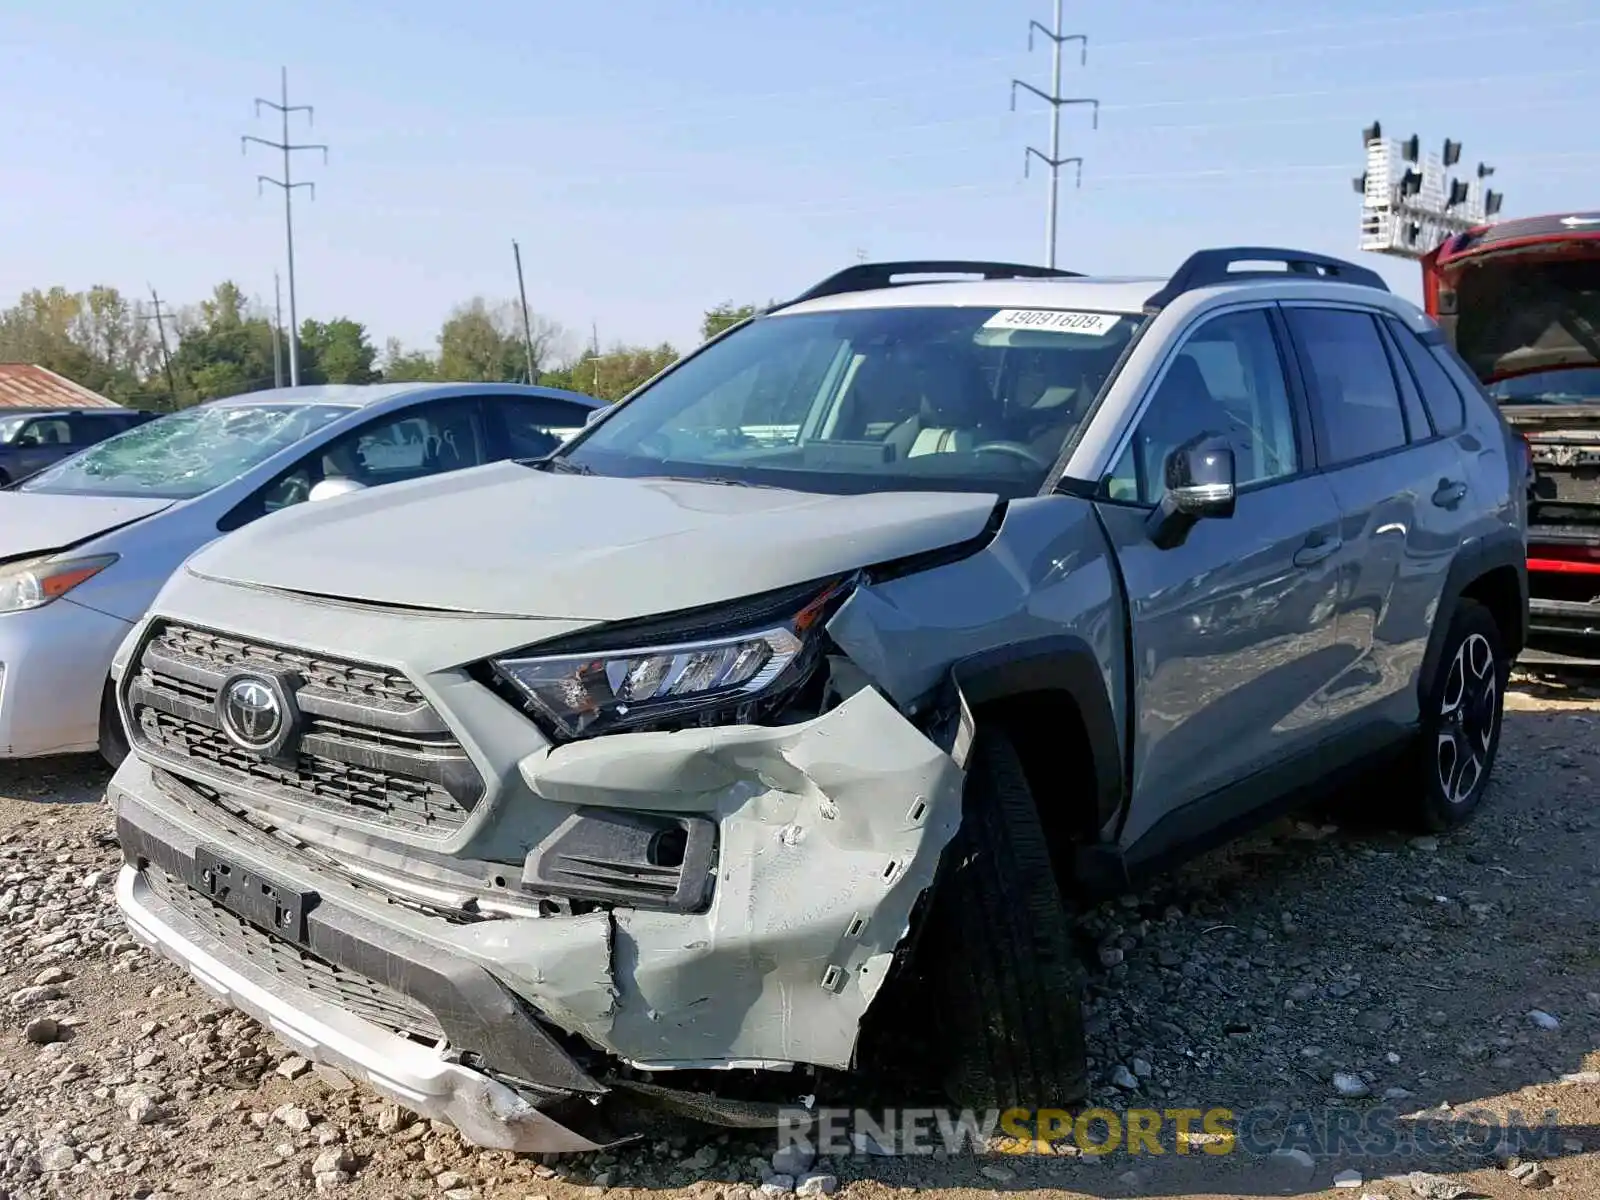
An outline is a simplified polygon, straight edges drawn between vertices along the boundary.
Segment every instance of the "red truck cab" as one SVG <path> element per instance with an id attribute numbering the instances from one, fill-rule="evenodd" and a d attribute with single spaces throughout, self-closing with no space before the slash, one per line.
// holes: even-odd
<path id="1" fill-rule="evenodd" d="M 1526 218 L 1477 227 L 1449 238 L 1422 260 L 1425 308 L 1529 447 L 1533 473 L 1529 502 L 1530 645 L 1522 662 L 1600 663 L 1600 210 Z"/>

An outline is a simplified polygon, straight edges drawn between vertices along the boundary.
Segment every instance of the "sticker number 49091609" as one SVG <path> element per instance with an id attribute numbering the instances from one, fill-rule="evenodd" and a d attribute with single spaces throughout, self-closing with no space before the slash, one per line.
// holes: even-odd
<path id="1" fill-rule="evenodd" d="M 1006 330 L 1035 330 L 1070 333 L 1092 336 L 1104 336 L 1114 329 L 1121 318 L 1117 314 L 1055 310 L 1026 310 L 1008 309 L 999 311 L 984 322 L 984 328 Z"/>

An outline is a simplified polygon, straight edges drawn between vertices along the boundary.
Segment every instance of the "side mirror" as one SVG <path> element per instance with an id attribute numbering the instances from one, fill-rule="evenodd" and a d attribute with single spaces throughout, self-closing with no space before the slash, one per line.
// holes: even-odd
<path id="1" fill-rule="evenodd" d="M 367 486 L 355 480 L 344 477 L 332 477 L 320 481 L 311 488 L 307 496 L 308 501 L 312 502 L 329 499 L 365 489 Z"/>
<path id="2" fill-rule="evenodd" d="M 603 416 L 609 406 L 603 406 L 591 409 L 585 418 L 584 426 L 587 427 L 595 422 Z"/>
<path id="3" fill-rule="evenodd" d="M 1226 519 L 1234 515 L 1236 500 L 1235 456 L 1225 439 L 1212 435 L 1202 435 L 1174 449 L 1165 461 L 1165 490 L 1161 501 L 1149 518 L 1148 529 L 1152 540 L 1160 549 L 1170 549 L 1182 543 L 1190 530 L 1201 519 Z"/>

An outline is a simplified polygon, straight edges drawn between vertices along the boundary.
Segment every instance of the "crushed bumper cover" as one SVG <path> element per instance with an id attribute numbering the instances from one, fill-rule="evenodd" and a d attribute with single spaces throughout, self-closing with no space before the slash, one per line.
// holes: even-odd
<path id="1" fill-rule="evenodd" d="M 301 945 L 275 953 L 265 948 L 268 935 L 233 921 L 241 936 L 220 935 L 218 921 L 195 917 L 212 905 L 194 892 L 201 871 L 192 839 L 125 795 L 119 798 L 118 831 L 126 861 L 117 879 L 116 900 L 132 932 L 148 946 L 182 966 L 216 999 L 251 1015 L 308 1058 L 360 1078 L 383 1095 L 427 1117 L 449 1121 L 477 1146 L 524 1152 L 586 1151 L 605 1145 L 556 1121 L 516 1090 L 440 1051 L 364 1018 L 338 1001 L 342 974 L 411 1001 L 438 1021 L 445 1042 L 482 1047 L 503 1071 L 551 1089 L 551 1096 L 601 1094 L 605 1089 L 584 1073 L 489 973 L 467 962 L 446 960 L 346 910 L 320 903 L 306 917 Z M 304 975 L 281 969 L 284 953 L 309 966 Z M 247 856 L 232 852 L 231 862 L 254 865 Z M 191 902 L 175 901 L 178 894 L 195 896 Z"/>
<path id="2" fill-rule="evenodd" d="M 402 908 L 317 866 L 196 795 L 178 796 L 135 756 L 125 762 L 110 785 L 127 863 L 119 883 L 118 902 L 138 936 L 185 967 L 212 993 L 266 1023 L 308 1057 L 341 1068 L 407 1107 L 451 1122 L 479 1146 L 551 1153 L 596 1148 L 589 1122 L 559 1119 L 607 1091 L 557 1040 L 648 1070 L 851 1066 L 860 1028 L 960 820 L 961 768 L 874 690 L 863 689 L 820 718 L 784 727 L 733 727 L 613 736 L 536 753 L 519 761 L 515 803 L 701 814 L 717 822 L 719 854 L 708 908 L 695 914 L 614 907 L 577 915 L 455 923 Z M 310 899 L 283 931 L 224 911 L 232 938 L 220 934 L 202 873 L 219 852 L 223 860 Z M 397 1004 L 433 1018 L 433 1046 L 392 1032 Z M 291 979 L 273 963 L 287 953 L 291 972 L 311 960 L 317 978 Z M 379 1019 L 369 1019 L 368 985 L 381 989 Z M 353 981 L 345 992 L 327 985 L 328 970 Z"/>

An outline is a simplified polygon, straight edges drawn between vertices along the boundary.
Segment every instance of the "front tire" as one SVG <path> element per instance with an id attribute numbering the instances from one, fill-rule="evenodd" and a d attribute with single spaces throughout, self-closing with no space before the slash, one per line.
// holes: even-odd
<path id="1" fill-rule="evenodd" d="M 1069 919 L 1052 866 L 1048 845 L 1017 751 L 1002 728 L 979 732 L 969 766 L 962 826 L 946 851 L 947 867 L 934 896 L 930 923 L 919 950 L 933 959 L 928 970 L 949 1056 L 944 1088 L 956 1105 L 976 1109 L 1069 1105 L 1084 1099 L 1088 1091 L 1081 1002 L 1085 976 L 1072 944 Z"/>
<path id="2" fill-rule="evenodd" d="M 1421 732 L 1415 750 L 1415 768 L 1420 776 L 1416 817 L 1421 825 L 1432 832 L 1442 832 L 1464 824 L 1483 802 L 1502 731 L 1504 696 L 1509 681 L 1510 663 L 1498 625 L 1486 607 L 1465 598 L 1456 605 L 1434 677 L 1425 693 Z"/>

